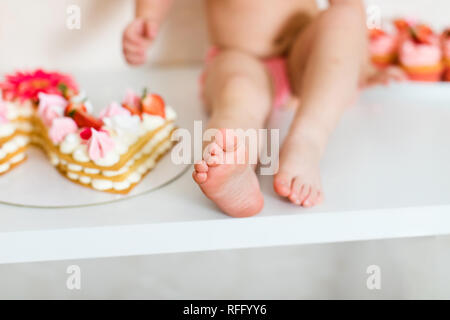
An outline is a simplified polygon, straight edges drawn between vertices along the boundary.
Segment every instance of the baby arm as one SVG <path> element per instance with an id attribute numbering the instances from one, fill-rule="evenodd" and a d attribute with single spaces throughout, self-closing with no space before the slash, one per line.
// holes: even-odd
<path id="1" fill-rule="evenodd" d="M 123 51 L 126 61 L 131 65 L 140 65 L 145 63 L 147 51 L 151 44 L 158 34 L 159 28 L 171 6 L 173 0 L 136 0 L 136 11 L 134 20 L 130 22 L 124 31 L 122 40 L 123 46 Z"/>

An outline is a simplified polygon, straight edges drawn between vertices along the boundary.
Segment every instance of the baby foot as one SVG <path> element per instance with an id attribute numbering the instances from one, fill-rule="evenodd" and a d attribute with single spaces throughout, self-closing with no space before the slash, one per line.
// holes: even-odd
<path id="1" fill-rule="evenodd" d="M 248 164 L 246 147 L 244 143 L 239 143 L 231 130 L 221 129 L 215 137 L 215 141 L 208 145 L 205 150 L 203 160 L 194 166 L 193 178 L 206 196 L 214 202 L 222 211 L 231 216 L 236 217 L 246 217 L 254 215 L 258 213 L 262 210 L 264 202 L 260 189 L 258 180 L 252 166 Z M 236 161 L 229 161 L 233 159 Z"/>
<path id="2" fill-rule="evenodd" d="M 319 169 L 320 154 L 320 148 L 313 143 L 308 142 L 307 140 L 301 141 L 291 135 L 287 137 L 280 154 L 280 169 L 274 178 L 274 189 L 280 196 L 288 198 L 294 204 L 305 207 L 312 207 L 319 204 L 323 201 L 323 195 Z"/>

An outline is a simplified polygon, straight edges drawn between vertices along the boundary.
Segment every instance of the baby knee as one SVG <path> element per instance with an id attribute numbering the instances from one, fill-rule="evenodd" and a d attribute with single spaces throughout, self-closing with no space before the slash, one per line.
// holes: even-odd
<path id="1" fill-rule="evenodd" d="M 237 107 L 241 107 L 245 106 L 247 107 L 241 110 L 242 114 L 255 117 L 265 116 L 266 111 L 270 108 L 271 96 L 271 92 L 264 84 L 259 81 L 248 76 L 239 74 L 235 74 L 224 80 L 220 90 L 220 98 L 228 103 Z"/>
<path id="2" fill-rule="evenodd" d="M 222 86 L 222 92 L 225 94 L 241 94 L 245 92 L 250 93 L 258 89 L 255 81 L 248 76 L 243 74 L 233 74 L 226 78 Z"/>

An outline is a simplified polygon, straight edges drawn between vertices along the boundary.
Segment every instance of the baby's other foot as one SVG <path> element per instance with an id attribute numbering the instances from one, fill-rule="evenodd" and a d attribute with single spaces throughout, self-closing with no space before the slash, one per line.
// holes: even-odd
<path id="1" fill-rule="evenodd" d="M 319 204 L 323 201 L 323 194 L 319 169 L 320 153 L 320 149 L 314 143 L 310 143 L 305 138 L 305 141 L 299 140 L 290 135 L 286 140 L 281 151 L 280 158 L 280 167 L 279 171 L 274 178 L 274 190 L 281 196 L 287 198 L 294 204 L 305 207 L 312 207 Z"/>
<path id="2" fill-rule="evenodd" d="M 215 137 L 214 141 L 206 147 L 204 154 L 203 160 L 198 163 L 194 166 L 193 178 L 199 186 L 204 194 L 216 204 L 222 211 L 231 216 L 236 217 L 247 217 L 252 216 L 258 213 L 262 210 L 264 202 L 257 177 L 252 167 L 248 162 L 247 157 L 247 149 L 244 143 L 239 143 L 233 133 L 233 130 L 221 129 Z M 233 158 L 236 161 L 228 161 Z"/>

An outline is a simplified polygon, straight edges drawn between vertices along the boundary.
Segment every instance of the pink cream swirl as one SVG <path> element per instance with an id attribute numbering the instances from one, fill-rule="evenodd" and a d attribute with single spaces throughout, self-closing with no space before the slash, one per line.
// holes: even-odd
<path id="1" fill-rule="evenodd" d="M 105 157 L 108 153 L 114 149 L 115 145 L 114 140 L 110 137 L 109 132 L 102 130 L 98 131 L 93 128 L 88 128 L 84 130 L 86 131 L 81 133 L 83 139 L 89 137 L 87 142 L 88 150 L 88 154 L 91 160 L 96 161 L 100 159 Z M 85 132 L 89 130 L 91 132 Z"/>
<path id="2" fill-rule="evenodd" d="M 100 112 L 100 117 L 101 119 L 106 118 L 111 118 L 115 116 L 127 115 L 131 115 L 131 113 L 126 109 L 122 107 L 122 106 L 115 102 L 113 102 L 106 108 Z"/>
<path id="3" fill-rule="evenodd" d="M 423 44 L 417 43 L 410 39 L 403 42 L 400 48 L 400 60 L 403 65 L 412 67 L 431 66 L 436 65 L 441 62 L 442 58 L 442 51 L 437 38 L 433 38 L 431 44 Z"/>
<path id="4" fill-rule="evenodd" d="M 72 118 L 67 117 L 64 117 L 60 118 L 55 118 L 52 122 L 51 127 L 49 131 L 49 136 L 53 143 L 56 144 L 60 143 L 64 140 L 67 135 L 73 133 L 77 132 L 78 128 L 77 124 L 75 122 Z"/>
<path id="5" fill-rule="evenodd" d="M 52 123 L 54 119 L 62 117 L 64 113 L 64 110 L 68 103 L 64 98 L 59 95 L 41 93 L 37 94 L 39 98 L 38 113 L 42 120 L 46 126 L 51 127 Z"/>

